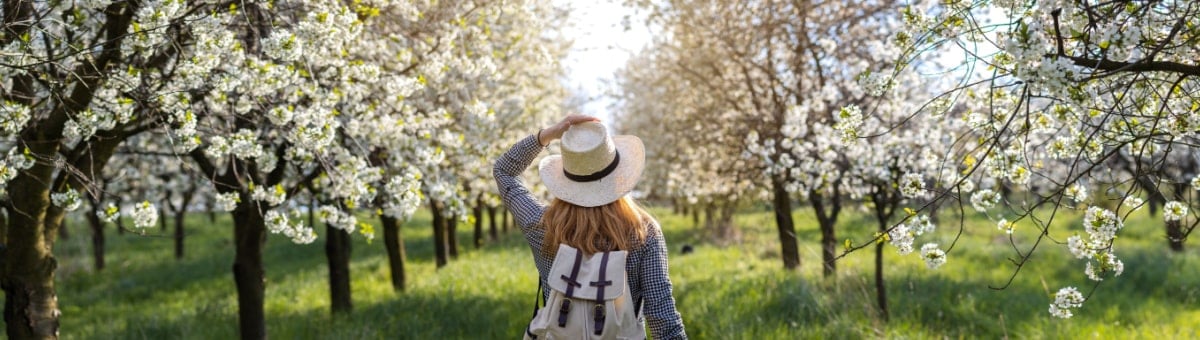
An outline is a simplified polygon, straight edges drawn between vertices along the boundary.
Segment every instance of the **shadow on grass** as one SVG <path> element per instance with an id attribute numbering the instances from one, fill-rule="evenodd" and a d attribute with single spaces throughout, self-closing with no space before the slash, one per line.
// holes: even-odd
<path id="1" fill-rule="evenodd" d="M 349 315 L 332 315 L 326 309 L 312 309 L 267 316 L 269 337 L 284 339 L 496 339 L 513 338 L 521 334 L 529 315 L 525 308 L 518 312 L 517 307 L 526 307 L 532 301 L 524 301 L 515 294 L 501 300 L 478 296 L 443 296 L 406 294 L 394 299 L 379 301 L 359 306 Z M 99 339 L 228 339 L 237 337 L 237 322 L 235 313 L 196 315 L 185 319 L 156 316 L 138 316 L 127 319 L 124 328 L 98 332 L 88 337 Z M 221 324 L 223 328 L 211 328 Z"/>

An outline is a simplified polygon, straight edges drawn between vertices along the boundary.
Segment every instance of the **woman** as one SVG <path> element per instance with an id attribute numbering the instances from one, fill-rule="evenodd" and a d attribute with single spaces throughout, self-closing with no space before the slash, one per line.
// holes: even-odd
<path id="1" fill-rule="evenodd" d="M 639 138 L 632 136 L 609 136 L 597 118 L 581 115 L 570 115 L 561 121 L 519 141 L 495 163 L 494 174 L 503 201 L 524 233 L 532 251 L 542 287 L 548 287 L 547 277 L 560 244 L 576 248 L 586 254 L 617 250 L 628 251 L 625 268 L 628 287 L 634 301 L 640 301 L 640 315 L 644 316 L 655 339 L 687 339 L 681 319 L 675 307 L 667 265 L 667 248 L 657 221 L 627 196 L 641 175 L 644 162 L 644 148 Z M 555 198 L 548 207 L 537 202 L 518 177 L 548 144 L 562 138 L 562 155 L 547 156 L 539 165 L 539 173 L 548 190 Z M 550 289 L 544 288 L 542 294 L 547 297 Z"/>

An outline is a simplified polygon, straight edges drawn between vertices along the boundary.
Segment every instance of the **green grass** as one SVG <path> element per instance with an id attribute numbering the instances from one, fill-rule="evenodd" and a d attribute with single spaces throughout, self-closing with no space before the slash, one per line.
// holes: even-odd
<path id="1" fill-rule="evenodd" d="M 1118 253 L 1127 265 L 1123 276 L 1105 281 L 1071 320 L 1052 319 L 1046 311 L 1054 291 L 1063 286 L 1077 286 L 1086 294 L 1091 285 L 1083 273 L 1083 265 L 1059 245 L 1045 245 L 1007 289 L 996 291 L 987 286 L 1004 284 L 1015 267 L 1005 259 L 1013 255 L 1007 238 L 984 218 L 972 218 L 945 267 L 928 270 L 915 253 L 900 257 L 892 247 L 885 248 L 891 322 L 882 322 L 874 304 L 872 249 L 856 252 L 838 262 L 838 278 L 821 278 L 817 225 L 810 213 L 802 208 L 795 213 L 801 246 L 802 269 L 793 273 L 782 270 L 773 219 L 767 210 L 744 211 L 735 217 L 740 239 L 726 246 L 716 246 L 686 218 L 655 209 L 667 235 L 676 300 L 692 339 L 824 338 L 1001 338 L 1196 338 L 1200 333 L 1200 254 L 1194 241 L 1183 254 L 1167 251 L 1158 219 L 1135 214 L 1122 232 Z M 293 245 L 284 237 L 270 236 L 264 254 L 267 271 L 266 311 L 270 336 L 277 339 L 516 338 L 526 325 L 535 298 L 536 272 L 522 238 L 515 230 L 477 251 L 470 246 L 470 226 L 459 226 L 462 255 L 440 271 L 434 268 L 428 215 L 424 213 L 402 228 L 407 249 L 408 291 L 392 292 L 382 243 L 369 244 L 356 235 L 351 269 L 354 312 L 347 317 L 330 316 L 323 239 L 312 245 Z M 56 245 L 62 338 L 69 339 L 227 339 L 237 337 L 236 298 L 230 267 L 233 259 L 232 232 L 226 215 L 211 224 L 205 215 L 189 216 L 186 259 L 174 260 L 170 238 L 108 234 L 108 268 L 99 273 L 91 271 L 90 240 L 82 223 L 73 222 L 72 236 Z M 872 235 L 874 223 L 862 212 L 844 215 L 838 238 L 865 242 Z M 955 221 L 943 221 L 936 232 L 916 240 L 948 245 L 958 231 Z M 1078 228 L 1078 215 L 1064 214 L 1052 235 L 1061 240 Z M 1021 223 L 1015 236 L 1020 247 L 1028 247 L 1034 230 Z M 694 254 L 678 253 L 684 243 L 695 246 Z"/>

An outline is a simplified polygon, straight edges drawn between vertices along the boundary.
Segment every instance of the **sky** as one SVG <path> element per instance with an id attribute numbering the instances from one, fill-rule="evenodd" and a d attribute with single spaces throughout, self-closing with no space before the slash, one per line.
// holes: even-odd
<path id="1" fill-rule="evenodd" d="M 594 0 L 586 1 L 554 0 L 554 4 L 568 7 L 572 9 L 565 32 L 574 42 L 564 62 L 568 72 L 567 86 L 587 98 L 581 113 L 597 116 L 606 121 L 612 120 L 615 113 L 609 112 L 612 101 L 606 94 L 613 84 L 614 72 L 621 68 L 634 52 L 639 50 L 650 42 L 650 33 L 644 24 L 644 20 L 632 9 L 623 6 L 620 0 Z M 626 30 L 624 22 L 627 15 L 630 29 Z"/>

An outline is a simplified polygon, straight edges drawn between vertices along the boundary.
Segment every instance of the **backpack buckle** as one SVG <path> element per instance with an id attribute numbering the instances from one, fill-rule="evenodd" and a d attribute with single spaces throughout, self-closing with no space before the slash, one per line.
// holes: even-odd
<path id="1" fill-rule="evenodd" d="M 570 300 L 564 299 L 560 307 L 560 313 L 559 317 L 558 322 L 559 327 L 565 327 L 567 322 L 567 315 L 570 309 Z"/>
<path id="2" fill-rule="evenodd" d="M 593 308 L 594 330 L 594 335 L 601 335 L 603 330 L 606 311 L 604 304 L 596 303 Z"/>
<path id="3" fill-rule="evenodd" d="M 606 311 L 603 304 L 595 304 L 593 308 L 593 313 L 595 322 L 596 321 L 603 321 L 605 317 Z"/>

